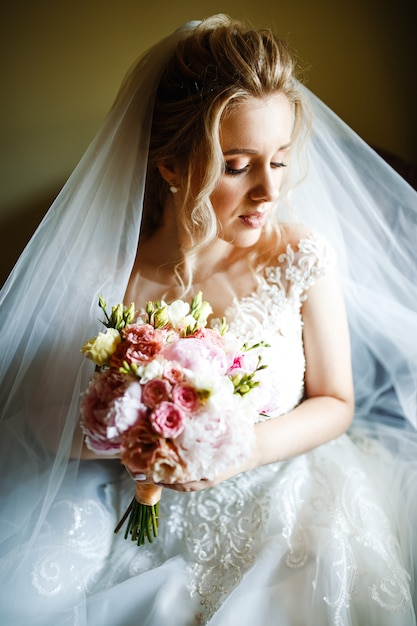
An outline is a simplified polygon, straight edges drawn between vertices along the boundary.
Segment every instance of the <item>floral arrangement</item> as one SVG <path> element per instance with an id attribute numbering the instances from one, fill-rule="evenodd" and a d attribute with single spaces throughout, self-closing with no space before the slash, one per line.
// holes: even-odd
<path id="1" fill-rule="evenodd" d="M 254 375 L 264 367 L 259 349 L 266 344 L 239 346 L 236 338 L 228 331 L 225 319 L 218 330 L 207 328 L 207 318 L 212 312 L 211 306 L 203 300 L 201 291 L 193 299 L 190 305 L 180 299 L 168 305 L 164 302 L 148 302 L 145 311 L 135 320 L 135 307 L 118 304 L 108 316 L 105 300 L 100 296 L 99 305 L 104 313 L 106 330 L 84 344 L 81 352 L 96 364 L 96 370 L 81 400 L 81 422 L 87 447 L 99 455 L 118 456 L 132 476 L 145 475 L 149 483 L 136 482 L 136 494 L 115 532 L 129 519 L 125 535 L 142 546 L 146 538 L 151 542 L 158 533 L 158 510 L 162 484 L 178 483 L 211 478 L 248 457 L 252 448 L 254 432 L 253 428 L 257 412 L 249 392 L 259 384 Z"/>

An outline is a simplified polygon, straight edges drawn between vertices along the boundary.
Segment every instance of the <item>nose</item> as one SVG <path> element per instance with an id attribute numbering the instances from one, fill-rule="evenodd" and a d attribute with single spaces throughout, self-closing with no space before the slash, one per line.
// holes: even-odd
<path id="1" fill-rule="evenodd" d="M 268 168 L 259 173 L 249 193 L 251 200 L 258 202 L 272 202 L 278 199 L 281 179 L 281 175 L 275 170 Z"/>

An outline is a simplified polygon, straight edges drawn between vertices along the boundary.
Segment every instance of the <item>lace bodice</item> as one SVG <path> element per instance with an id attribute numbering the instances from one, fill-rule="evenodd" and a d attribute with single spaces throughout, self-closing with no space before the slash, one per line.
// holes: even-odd
<path id="1" fill-rule="evenodd" d="M 308 295 L 308 290 L 334 260 L 334 254 L 324 238 L 314 232 L 299 240 L 296 246 L 288 244 L 285 251 L 278 257 L 276 265 L 266 268 L 259 276 L 257 289 L 250 295 L 241 299 L 236 298 L 225 313 L 229 324 L 230 331 L 250 345 L 264 340 L 271 347 L 263 349 L 263 361 L 268 367 L 257 374 L 262 384 L 253 393 L 257 393 L 259 397 L 257 404 L 262 406 L 262 412 L 268 416 L 283 414 L 298 404 L 303 396 L 305 363 L 302 336 L 303 326 L 301 308 Z"/>
<path id="2" fill-rule="evenodd" d="M 285 251 L 278 257 L 276 265 L 267 268 L 260 274 L 257 289 L 248 296 L 234 301 L 225 313 L 231 332 L 249 344 L 265 341 L 270 347 L 264 349 L 264 361 L 268 366 L 258 374 L 262 384 L 251 392 L 259 395 L 258 406 L 263 405 L 264 420 L 285 413 L 301 402 L 304 391 L 305 360 L 302 333 L 303 329 L 302 306 L 308 295 L 309 288 L 322 276 L 334 261 L 334 252 L 323 237 L 313 233 L 297 241 L 296 246 L 288 244 Z M 217 609 L 226 595 L 239 583 L 244 572 L 253 562 L 257 538 L 268 523 L 269 512 L 272 504 L 270 491 L 266 487 L 280 471 L 280 463 L 259 468 L 250 474 L 242 474 L 207 491 L 196 492 L 171 504 L 170 530 L 185 542 L 189 554 L 191 579 L 190 588 L 191 595 L 199 599 L 201 610 L 198 622 L 204 624 Z M 305 549 L 299 563 L 306 563 Z M 281 495 L 284 503 L 284 487 Z"/>
<path id="3" fill-rule="evenodd" d="M 140 547 L 112 532 L 132 497 L 132 479 L 109 461 L 82 463 L 77 484 L 64 483 L 28 563 L 31 570 L 20 579 L 31 581 L 24 597 L 33 617 L 43 605 L 55 623 L 85 624 L 85 615 L 91 624 L 117 625 L 174 623 L 178 626 L 219 625 L 230 623 L 309 623 L 313 614 L 315 623 L 343 626 L 355 623 L 407 626 L 414 623 L 409 577 L 391 529 L 399 524 L 398 513 L 417 499 L 412 495 L 396 500 L 402 468 L 410 469 L 416 457 L 413 447 L 407 461 L 397 463 L 398 476 L 392 473 L 393 461 L 388 452 L 367 438 L 352 439 L 346 435 L 286 462 L 269 464 L 236 476 L 209 489 L 188 493 L 163 489 L 160 513 L 160 534 L 156 542 Z M 303 396 L 304 364 L 302 306 L 313 283 L 327 271 L 335 256 L 323 238 L 312 233 L 287 247 L 274 265 L 261 272 L 256 290 L 247 297 L 234 301 L 226 313 L 231 331 L 247 342 L 267 341 L 272 348 L 265 348 L 266 367 L 259 393 L 272 417 L 296 406 Z M 5 575 L 16 571 L 23 545 L 2 562 Z M 77 609 L 85 593 L 88 613 Z M 404 527 L 413 527 L 404 515 Z M 416 484 L 407 476 L 407 486 Z"/>

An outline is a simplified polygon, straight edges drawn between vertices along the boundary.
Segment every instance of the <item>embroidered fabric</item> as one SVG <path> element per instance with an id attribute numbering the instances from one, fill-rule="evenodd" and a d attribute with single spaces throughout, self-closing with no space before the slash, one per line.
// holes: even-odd
<path id="1" fill-rule="evenodd" d="M 409 595 L 414 588 L 417 558 L 412 532 L 417 526 L 417 435 L 407 429 L 407 422 L 416 425 L 417 331 L 416 193 L 320 101 L 304 89 L 313 111 L 313 131 L 307 147 L 307 170 L 294 155 L 291 205 L 300 221 L 325 235 L 337 252 L 352 334 L 357 413 L 353 434 L 287 463 L 262 469 L 201 495 L 164 493 L 160 540 L 142 550 L 111 532 L 132 494 L 132 484 L 116 463 L 80 461 L 71 444 L 79 416 L 79 399 L 93 370 L 79 355 L 79 347 L 97 332 L 97 294 L 104 293 L 109 303 L 122 301 L 135 258 L 140 231 L 153 101 L 160 74 L 178 41 L 191 35 L 197 24 L 192 22 L 154 46 L 132 67 L 102 128 L 38 229 L 0 293 L 1 334 L 0 339 L 0 535 L 0 620 L 7 625 L 148 626 L 184 626 L 209 619 L 210 626 L 275 622 L 283 626 L 329 624 L 415 625 L 415 617 Z M 248 339 L 273 321 L 280 330 L 276 338 L 276 379 L 271 380 L 272 367 L 264 371 L 263 388 L 271 416 L 292 406 L 302 397 L 302 322 L 298 308 L 306 294 L 297 282 L 318 280 L 325 251 L 315 240 L 300 243 L 317 249 L 317 259 L 292 247 L 262 278 L 257 293 L 231 307 Z M 276 207 L 276 220 L 285 221 L 289 214 L 284 193 Z M 199 545 L 193 543 L 192 528 L 206 547 L 199 563 Z M 242 526 L 236 524 L 238 510 L 249 518 Z M 207 562 L 214 548 L 219 561 Z M 389 417 L 395 428 L 380 423 Z"/>
<path id="2" fill-rule="evenodd" d="M 403 468 L 404 461 L 395 461 L 386 449 L 359 432 L 351 437 L 345 436 L 310 453 L 284 463 L 273 464 L 236 477 L 209 490 L 184 495 L 164 489 L 161 507 L 160 536 L 154 544 L 142 548 L 111 534 L 117 517 L 132 495 L 132 481 L 117 468 L 96 462 L 84 464 L 81 493 L 62 491 L 41 531 L 41 539 L 32 555 L 29 579 L 21 578 L 30 611 L 36 608 L 42 616 L 53 607 L 64 623 L 85 624 L 76 607 L 86 593 L 88 624 L 112 625 L 151 624 L 155 626 L 172 613 L 171 622 L 179 625 L 204 624 L 251 623 L 268 608 L 265 622 L 291 626 L 313 613 L 315 622 L 340 625 L 368 623 L 412 625 L 414 618 L 407 561 L 396 540 L 398 506 L 404 504 L 390 492 L 393 480 L 392 471 L 387 484 L 380 481 L 380 473 L 387 467 Z M 274 267 L 266 268 L 255 293 L 234 303 L 229 311 L 232 329 L 245 341 L 267 337 L 275 345 L 266 358 L 270 374 L 263 382 L 263 394 L 273 381 L 271 414 L 278 415 L 299 402 L 303 393 L 304 356 L 303 352 L 301 308 L 311 286 L 335 263 L 333 250 L 323 238 L 314 233 L 300 240 L 297 248 L 289 245 Z M 24 547 L 13 552 L 1 567 L 13 570 Z M 155 594 L 156 576 L 163 594 Z M 257 589 L 263 600 L 253 595 Z"/>
<path id="3" fill-rule="evenodd" d="M 324 602 L 328 605 L 329 623 L 339 625 L 349 623 L 349 615 L 363 584 L 368 590 L 368 598 L 375 602 L 375 616 L 383 609 L 379 623 L 384 624 L 384 614 L 412 612 L 409 576 L 401 563 L 389 518 L 374 497 L 364 470 L 356 463 L 347 471 L 343 462 L 351 454 L 350 441 L 347 437 L 303 458 L 263 468 L 228 481 L 209 491 L 190 494 L 190 498 L 172 506 L 177 522 L 172 529 L 185 541 L 194 562 L 189 568 L 192 578 L 189 586 L 191 594 L 199 597 L 202 609 L 199 618 L 203 624 L 208 623 L 222 603 L 241 582 L 246 571 L 266 548 L 276 553 L 280 568 L 298 570 L 310 567 L 320 554 L 332 571 L 330 588 L 323 593 Z M 267 268 L 256 293 L 235 303 L 229 312 L 232 330 L 251 342 L 265 336 L 273 347 L 267 369 L 275 402 L 270 411 L 277 416 L 299 403 L 303 393 L 304 357 L 302 347 L 302 322 L 300 311 L 303 302 L 308 296 L 308 289 L 334 261 L 334 254 L 323 238 L 313 235 L 299 241 L 298 251 L 288 245 L 286 252 L 280 256 L 278 266 Z M 290 593 L 304 596 L 307 591 L 293 587 Z"/>

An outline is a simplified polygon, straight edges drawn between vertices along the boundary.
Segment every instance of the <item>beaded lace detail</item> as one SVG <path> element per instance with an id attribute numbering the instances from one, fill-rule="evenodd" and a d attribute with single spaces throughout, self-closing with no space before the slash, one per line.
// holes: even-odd
<path id="1" fill-rule="evenodd" d="M 190 579 L 189 589 L 191 597 L 199 597 L 201 610 L 198 623 L 205 623 L 221 604 L 230 591 L 238 585 L 244 572 L 252 563 L 255 557 L 255 547 L 260 530 L 265 528 L 268 508 L 267 496 L 261 493 L 260 488 L 253 485 L 249 477 L 242 475 L 239 480 L 232 480 L 221 484 L 211 490 L 193 493 L 186 500 L 171 507 L 176 523 L 172 524 L 172 530 L 181 537 L 188 552 Z"/>
<path id="2" fill-rule="evenodd" d="M 398 562 L 395 543 L 382 509 L 373 500 L 363 472 L 353 469 L 342 473 L 335 484 L 335 471 L 341 471 L 337 463 L 322 464 L 322 452 L 314 452 L 291 461 L 291 470 L 287 472 L 285 463 L 260 468 L 250 473 L 238 476 L 209 490 L 191 494 L 186 503 L 172 507 L 175 513 L 172 528 L 185 542 L 190 552 L 190 595 L 199 597 L 201 608 L 199 623 L 205 624 L 243 578 L 246 571 L 254 561 L 263 537 L 271 522 L 270 517 L 279 522 L 283 543 L 282 560 L 289 569 L 297 570 L 307 566 L 314 556 L 315 547 L 326 533 L 335 546 L 326 553 L 327 564 L 337 585 L 323 600 L 333 609 L 335 626 L 345 625 L 344 612 L 366 573 L 361 568 L 358 557 L 362 547 L 370 549 L 386 575 L 375 580 L 367 591 L 368 595 L 385 610 L 390 612 L 402 609 L 410 603 L 407 575 Z M 322 238 L 314 235 L 300 241 L 297 252 L 289 244 L 278 260 L 279 264 L 266 270 L 255 293 L 234 303 L 226 313 L 232 331 L 246 341 L 267 340 L 273 347 L 266 371 L 271 389 L 271 415 L 279 415 L 293 408 L 302 399 L 305 362 L 303 353 L 301 307 L 308 295 L 308 290 L 334 261 L 333 253 Z M 351 444 L 346 437 L 342 437 L 345 446 Z M 279 488 L 274 487 L 279 480 Z"/>
<path id="3" fill-rule="evenodd" d="M 70 601 L 75 602 L 78 591 L 91 591 L 96 583 L 105 587 L 163 564 L 166 559 L 181 552 L 188 564 L 190 602 L 195 608 L 195 620 L 200 624 L 206 624 L 258 560 L 265 546 L 274 551 L 273 566 L 295 573 L 310 568 L 299 581 L 301 594 L 319 575 L 315 569 L 319 564 L 331 582 L 319 601 L 328 607 L 331 623 L 338 626 L 352 623 L 349 616 L 352 599 L 360 593 L 363 603 L 372 603 L 387 615 L 397 614 L 411 605 L 408 576 L 401 565 L 398 548 L 382 505 L 376 500 L 375 489 L 368 486 L 366 471 L 359 468 L 358 456 L 368 440 L 354 442 L 347 435 L 286 463 L 276 463 L 233 478 L 208 490 L 187 494 L 164 491 L 161 506 L 160 538 L 151 546 L 140 549 L 121 540 L 112 552 L 112 565 L 104 568 L 100 578 L 98 571 L 104 560 L 98 556 L 111 550 L 103 544 L 111 537 L 114 519 L 106 517 L 106 508 L 113 510 L 121 486 L 109 486 L 113 500 L 103 504 L 62 502 L 60 506 L 71 512 L 67 545 L 54 547 L 52 531 L 32 570 L 32 583 L 39 594 L 53 596 L 65 593 L 64 578 L 76 591 Z M 261 389 L 268 407 L 266 419 L 283 414 L 298 404 L 303 397 L 305 361 L 303 348 L 301 306 L 308 296 L 308 290 L 333 262 L 333 253 L 322 238 L 314 234 L 299 241 L 297 250 L 289 244 L 276 265 L 265 270 L 254 293 L 233 303 L 226 312 L 231 331 L 249 343 L 264 340 L 269 343 Z M 68 552 L 77 553 L 75 564 L 64 576 L 60 568 Z M 94 534 L 89 531 L 89 518 L 94 513 Z M 365 454 L 381 455 L 381 450 L 378 446 Z M 131 481 L 121 489 L 131 490 Z"/>
<path id="4" fill-rule="evenodd" d="M 261 395 L 268 395 L 269 416 L 283 414 L 299 403 L 303 395 L 305 362 L 302 341 L 302 328 L 301 307 L 307 296 L 308 289 L 322 276 L 333 261 L 333 252 L 322 237 L 315 235 L 299 241 L 297 252 L 290 244 L 279 257 L 277 266 L 268 267 L 260 277 L 258 287 L 253 294 L 233 302 L 225 314 L 230 323 L 230 330 L 244 341 L 251 343 L 264 340 L 272 347 L 266 350 L 265 360 L 269 366 L 261 374 L 262 378 Z M 202 609 L 199 621 L 204 624 L 241 580 L 245 571 L 254 561 L 258 542 L 267 524 L 272 497 L 264 485 L 279 471 L 279 465 L 259 469 L 249 475 L 241 475 L 210 490 L 191 494 L 185 509 L 174 505 L 175 518 L 178 522 L 174 529 L 190 548 L 192 563 L 189 568 L 191 576 L 190 594 L 199 597 Z M 288 555 L 288 566 L 294 566 L 294 556 Z M 288 510 L 289 502 L 282 510 Z"/>

